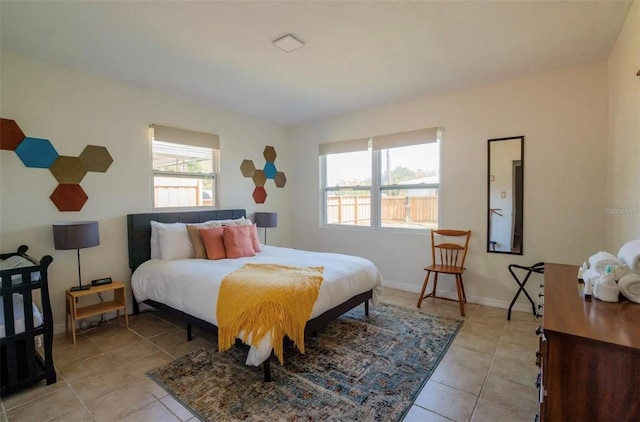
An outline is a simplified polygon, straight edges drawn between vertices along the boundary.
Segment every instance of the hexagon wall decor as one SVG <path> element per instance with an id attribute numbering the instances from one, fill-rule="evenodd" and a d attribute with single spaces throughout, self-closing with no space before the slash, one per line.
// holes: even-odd
<path id="1" fill-rule="evenodd" d="M 252 195 L 256 204 L 262 204 L 266 201 L 267 193 L 264 187 L 256 187 L 254 190 Z"/>
<path id="2" fill-rule="evenodd" d="M 245 159 L 244 161 L 243 159 L 241 166 L 240 165 L 241 171 L 244 177 L 251 177 L 253 176 L 256 169 L 254 164 L 252 160 L 249 160 Z"/>
<path id="3" fill-rule="evenodd" d="M 61 184 L 79 184 L 87 173 L 87 167 L 81 159 L 77 157 L 63 156 L 59 156 L 51 166 L 49 169 L 56 179 Z"/>
<path id="4" fill-rule="evenodd" d="M 273 146 L 266 146 L 263 152 L 263 155 L 266 161 L 262 170 L 258 170 L 252 160 L 246 159 L 242 161 L 240 168 L 243 176 L 252 179 L 255 188 L 252 194 L 255 202 L 261 204 L 265 202 L 268 195 L 264 187 L 265 184 L 268 179 L 273 179 L 277 188 L 283 188 L 286 182 L 286 178 L 284 172 L 278 171 L 275 164 L 277 154 Z"/>
<path id="5" fill-rule="evenodd" d="M 105 147 L 99 146 L 87 145 L 79 157 L 79 158 L 85 165 L 88 171 L 97 172 L 106 172 L 112 163 L 113 159 Z"/>
<path id="6" fill-rule="evenodd" d="M 263 152 L 264 159 L 265 157 L 266 162 L 271 162 L 271 163 L 275 162 L 277 155 L 274 147 L 270 146 L 266 146 Z"/>
<path id="7" fill-rule="evenodd" d="M 275 176 L 274 181 L 277 187 L 281 188 L 285 186 L 286 182 L 286 178 L 284 173 L 282 172 L 277 172 Z"/>
<path id="8" fill-rule="evenodd" d="M 274 179 L 277 172 L 277 170 L 274 163 L 270 162 L 267 162 L 264 167 L 264 173 L 267 179 Z"/>
<path id="9" fill-rule="evenodd" d="M 15 150 L 16 148 L 25 137 L 23 132 L 14 120 L 6 119 L 0 119 L 0 149 L 9 150 Z"/>
<path id="10" fill-rule="evenodd" d="M 265 185 L 267 178 L 264 171 L 262 170 L 256 170 L 253 175 L 252 178 L 253 182 L 256 187 L 262 187 Z"/>
<path id="11" fill-rule="evenodd" d="M 55 161 L 58 157 L 58 153 L 50 142 L 49 140 L 36 138 L 25 137 L 15 150 L 17 154 L 26 167 L 45 168 L 49 168 Z"/>
<path id="12" fill-rule="evenodd" d="M 61 211 L 80 211 L 88 199 L 88 197 L 79 184 L 59 184 L 50 197 L 60 212 Z"/>
<path id="13" fill-rule="evenodd" d="M 26 167 L 49 169 L 51 173 L 60 184 L 49 197 L 60 211 L 80 211 L 88 199 L 87 195 L 79 184 L 88 171 L 105 173 L 112 164 L 113 160 L 106 147 L 87 145 L 79 157 L 60 156 L 49 140 L 30 137 L 26 137 L 18 125 L 14 120 L 0 118 L 0 149 L 14 150 Z"/>

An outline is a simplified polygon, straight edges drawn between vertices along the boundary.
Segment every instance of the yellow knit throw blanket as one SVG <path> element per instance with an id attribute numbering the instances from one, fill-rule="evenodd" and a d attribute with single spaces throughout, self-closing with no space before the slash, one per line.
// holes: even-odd
<path id="1" fill-rule="evenodd" d="M 283 339 L 285 335 L 291 339 L 300 351 L 304 354 L 304 329 L 312 311 L 313 306 L 318 297 L 321 284 L 323 280 L 323 267 L 294 267 L 275 264 L 245 264 L 243 267 L 226 276 L 221 284 L 217 307 L 218 339 L 219 351 L 227 351 L 234 343 L 236 338 L 242 333 L 242 340 L 248 344 L 257 345 L 270 332 L 272 340 L 274 352 L 282 365 L 283 361 Z"/>

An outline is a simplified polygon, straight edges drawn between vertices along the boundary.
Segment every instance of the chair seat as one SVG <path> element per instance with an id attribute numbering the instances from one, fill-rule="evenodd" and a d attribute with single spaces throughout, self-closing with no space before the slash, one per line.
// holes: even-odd
<path id="1" fill-rule="evenodd" d="M 430 271 L 449 274 L 463 274 L 465 268 L 463 267 L 452 266 L 444 265 L 432 265 L 430 266 L 424 267 L 425 272 L 426 271 Z"/>

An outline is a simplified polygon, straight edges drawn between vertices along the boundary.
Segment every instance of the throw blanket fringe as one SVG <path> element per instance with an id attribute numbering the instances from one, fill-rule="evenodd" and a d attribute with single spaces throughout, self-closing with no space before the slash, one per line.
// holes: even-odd
<path id="1" fill-rule="evenodd" d="M 218 331 L 218 348 L 220 352 L 228 350 L 239 336 L 246 344 L 257 345 L 268 335 L 271 337 L 275 354 L 283 364 L 283 337 L 288 336 L 302 353 L 304 353 L 304 330 L 318 296 L 323 277 L 323 267 L 293 267 L 275 264 L 246 264 L 241 268 L 226 276 L 221 283 L 217 309 Z"/>

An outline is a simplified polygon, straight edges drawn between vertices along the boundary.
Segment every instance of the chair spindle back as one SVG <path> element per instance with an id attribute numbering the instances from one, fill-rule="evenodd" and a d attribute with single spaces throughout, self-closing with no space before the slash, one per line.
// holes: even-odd
<path id="1" fill-rule="evenodd" d="M 471 231 L 451 230 L 441 229 L 443 230 L 432 230 L 431 233 L 432 259 L 433 264 L 437 264 L 436 257 L 438 257 L 440 265 L 455 267 L 464 267 L 464 263 L 466 259 L 468 244 L 471 233 Z M 436 243 L 436 234 L 438 238 L 445 237 L 465 237 L 464 243 L 453 243 L 449 242 L 441 243 Z M 437 248 L 438 253 L 435 252 Z"/>

